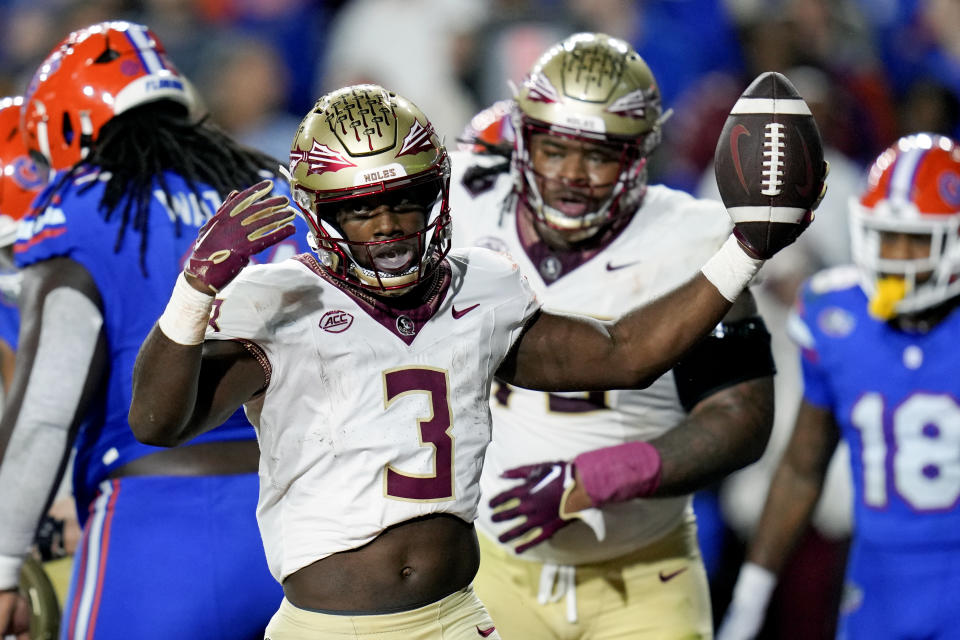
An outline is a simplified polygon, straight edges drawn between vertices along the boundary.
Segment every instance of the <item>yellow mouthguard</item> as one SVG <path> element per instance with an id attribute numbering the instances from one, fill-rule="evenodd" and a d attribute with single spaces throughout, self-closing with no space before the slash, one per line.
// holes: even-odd
<path id="1" fill-rule="evenodd" d="M 875 295 L 870 301 L 868 309 L 871 315 L 881 320 L 888 320 L 894 316 L 896 305 L 907 295 L 907 284 L 903 277 L 892 277 L 878 278 Z"/>

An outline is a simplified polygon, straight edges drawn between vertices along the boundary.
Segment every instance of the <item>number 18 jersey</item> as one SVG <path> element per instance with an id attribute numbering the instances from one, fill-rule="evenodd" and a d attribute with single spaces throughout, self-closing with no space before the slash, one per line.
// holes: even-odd
<path id="1" fill-rule="evenodd" d="M 852 267 L 841 267 L 819 273 L 805 284 L 787 327 L 800 348 L 806 402 L 831 410 L 844 438 L 850 447 L 855 500 L 854 511 L 856 537 L 876 545 L 907 547 L 960 544 L 960 354 L 956 348 L 960 333 L 960 314 L 956 310 L 925 334 L 900 331 L 867 315 L 867 298 L 859 287 L 857 271 Z"/>

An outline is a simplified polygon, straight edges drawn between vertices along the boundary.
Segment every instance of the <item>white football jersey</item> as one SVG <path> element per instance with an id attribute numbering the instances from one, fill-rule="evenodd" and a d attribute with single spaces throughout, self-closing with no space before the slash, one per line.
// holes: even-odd
<path id="1" fill-rule="evenodd" d="M 694 276 L 729 236 L 732 226 L 721 203 L 701 200 L 663 186 L 650 186 L 640 210 L 619 234 L 603 250 L 572 269 L 546 251 L 539 251 L 539 263 L 535 264 L 519 240 L 510 174 L 503 174 L 471 193 L 462 183 L 462 175 L 477 156 L 454 151 L 451 200 L 456 246 L 476 245 L 502 251 L 518 262 L 546 310 L 584 314 L 610 320 L 671 290 Z M 482 496 L 478 526 L 493 538 L 512 527 L 511 523 L 493 523 L 487 501 L 517 482 L 499 477 L 503 470 L 532 463 L 571 459 L 582 452 L 635 440 L 647 441 L 674 427 L 684 416 L 671 371 L 646 389 L 583 393 L 542 393 L 495 383 L 491 404 L 495 430 L 481 479 Z M 623 555 L 663 536 L 692 514 L 689 496 L 631 501 L 603 508 L 607 537 L 601 543 L 584 523 L 576 522 L 560 531 L 551 539 L 525 552 L 520 558 L 570 565 L 598 562 Z"/>
<path id="2" fill-rule="evenodd" d="M 261 452 L 258 520 L 270 569 L 278 580 L 328 555 L 362 546 L 393 524 L 434 513 L 453 514 L 471 523 L 475 518 L 479 494 L 479 477 L 491 430 L 488 399 L 493 375 L 539 303 L 515 264 L 488 250 L 470 249 L 452 252 L 445 261 L 443 287 L 437 287 L 428 303 L 417 309 L 394 311 L 366 294 L 350 291 L 326 276 L 312 255 L 304 255 L 279 263 L 247 267 L 218 297 L 206 338 L 248 340 L 270 377 L 265 392 L 244 407 L 258 434 Z"/>

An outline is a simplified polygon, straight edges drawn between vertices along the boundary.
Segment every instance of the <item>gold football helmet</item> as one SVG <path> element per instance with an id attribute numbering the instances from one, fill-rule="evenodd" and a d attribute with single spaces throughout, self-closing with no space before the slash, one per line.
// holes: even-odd
<path id="1" fill-rule="evenodd" d="M 293 141 L 290 154 L 289 177 L 293 199 L 311 229 L 309 241 L 317 252 L 324 268 L 333 276 L 382 295 L 398 295 L 426 279 L 450 249 L 449 181 L 450 171 L 447 153 L 429 120 L 413 103 L 377 85 L 356 85 L 340 89 L 321 97 L 303 120 Z M 365 242 L 346 239 L 336 215 L 346 207 L 412 202 L 426 211 L 423 228 L 415 233 L 399 238 Z M 373 256 L 390 251 L 390 243 L 409 243 L 415 239 L 419 248 L 418 259 L 393 269 L 380 266 Z"/>
<path id="2" fill-rule="evenodd" d="M 562 231 L 585 231 L 584 237 L 589 237 L 605 224 L 623 216 L 632 216 L 641 203 L 647 184 L 647 157 L 661 141 L 661 124 L 666 118 L 662 112 L 660 93 L 654 77 L 646 63 L 625 41 L 600 33 L 578 33 L 567 38 L 544 53 L 525 79 L 516 97 L 517 108 L 514 113 L 514 128 L 517 132 L 513 157 L 513 170 L 519 197 L 543 224 Z M 597 209 L 580 216 L 569 216 L 545 203 L 536 180 L 546 178 L 537 174 L 530 158 L 530 139 L 537 132 L 614 147 L 620 159 L 620 169 L 612 193 Z"/>

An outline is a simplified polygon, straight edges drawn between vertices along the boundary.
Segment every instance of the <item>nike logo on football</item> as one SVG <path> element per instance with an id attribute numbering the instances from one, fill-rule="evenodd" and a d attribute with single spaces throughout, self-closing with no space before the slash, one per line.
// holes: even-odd
<path id="1" fill-rule="evenodd" d="M 482 637 L 488 637 L 495 631 L 495 627 L 493 625 L 487 629 L 482 629 L 478 626 L 476 627 L 478 634 Z"/>
<path id="2" fill-rule="evenodd" d="M 658 575 L 661 582 L 665 583 L 671 580 L 687 570 L 687 566 L 676 571 L 668 573 L 665 573 L 661 570 Z"/>
<path id="3" fill-rule="evenodd" d="M 634 261 L 621 264 L 613 264 L 612 262 L 608 262 L 606 266 L 606 271 L 614 271 L 635 265 L 640 263 L 642 261 Z"/>
<path id="4" fill-rule="evenodd" d="M 454 306 L 451 307 L 452 311 L 452 315 L 454 319 L 458 319 L 462 317 L 480 305 L 478 303 L 464 309 L 458 311 Z"/>
<path id="5" fill-rule="evenodd" d="M 749 193 L 749 189 L 745 180 L 739 152 L 739 138 L 743 135 L 751 135 L 744 125 L 738 124 L 732 130 L 730 134 L 730 145 L 731 153 L 735 169 L 741 184 L 745 190 Z"/>

